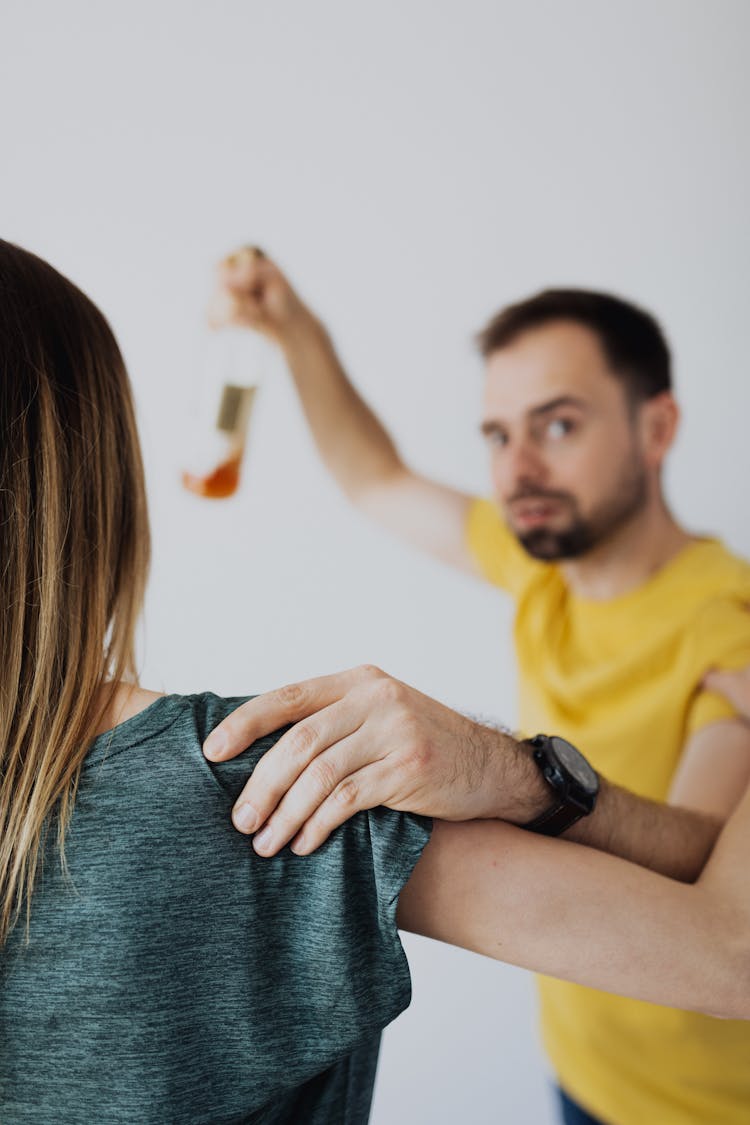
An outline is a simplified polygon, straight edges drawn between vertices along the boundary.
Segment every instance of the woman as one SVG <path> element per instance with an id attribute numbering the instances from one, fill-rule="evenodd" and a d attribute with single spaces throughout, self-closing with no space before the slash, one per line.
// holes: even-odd
<path id="1" fill-rule="evenodd" d="M 668 1004 L 692 982 L 691 1006 L 710 1008 L 718 995 L 722 1014 L 750 1014 L 746 976 L 734 990 L 747 942 L 716 958 L 710 926 L 691 928 L 691 957 L 711 969 L 707 986 L 693 968 L 665 963 L 631 904 L 642 903 L 652 928 L 692 916 L 691 889 L 576 845 L 546 841 L 497 823 L 437 824 L 430 846 L 427 820 L 383 809 L 357 815 L 309 858 L 286 852 L 262 861 L 232 827 L 228 815 L 253 766 L 275 738 L 259 740 L 244 758 L 209 764 L 201 752 L 207 733 L 240 703 L 211 695 L 161 696 L 134 686 L 134 631 L 147 578 L 148 532 L 143 475 L 127 375 L 111 330 L 91 302 L 45 262 L 7 243 L 0 243 L 0 338 L 5 366 L 0 392 L 0 518 L 4 533 L 2 580 L 2 776 L 0 780 L 0 937 L 4 943 L 0 984 L 0 1118 L 4 1123 L 118 1121 L 358 1123 L 368 1118 L 380 1030 L 409 1003 L 409 974 L 396 929 L 396 911 L 402 926 L 520 964 Z M 726 853 L 747 846 L 748 815 L 729 824 L 714 861 L 716 887 L 700 900 L 735 921 Z M 627 957 L 581 958 L 574 939 L 582 924 L 602 933 L 633 931 Z M 584 865 L 588 894 L 566 913 L 554 907 L 560 873 L 573 880 Z M 597 892 L 619 878 L 622 904 L 602 918 Z M 556 917 L 555 941 L 544 935 L 551 909 Z"/>
<path id="2" fill-rule="evenodd" d="M 0 242 L 0 335 L 4 367 L 0 395 L 0 522 L 3 526 L 0 831 L 0 937 L 4 944 L 0 982 L 0 1120 L 6 1125 L 27 1122 L 364 1122 L 368 1116 L 380 1031 L 409 1003 L 409 974 L 394 922 L 398 894 L 430 833 L 427 821 L 383 811 L 361 819 L 312 865 L 288 855 L 280 864 L 261 864 L 227 820 L 233 799 L 248 776 L 248 765 L 214 769 L 204 762 L 200 743 L 232 705 L 209 694 L 185 698 L 148 693 L 134 686 L 134 634 L 147 577 L 149 539 L 143 474 L 128 380 L 116 342 L 102 315 L 75 287 L 39 258 Z"/>

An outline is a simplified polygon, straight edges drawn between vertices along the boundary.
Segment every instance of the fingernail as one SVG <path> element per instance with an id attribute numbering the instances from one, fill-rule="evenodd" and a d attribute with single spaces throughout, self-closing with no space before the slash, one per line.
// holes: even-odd
<path id="1" fill-rule="evenodd" d="M 298 855 L 304 855 L 306 850 L 306 840 L 304 834 L 299 834 L 292 842 L 290 846 L 291 851 Z"/>
<path id="2" fill-rule="evenodd" d="M 220 759 L 228 747 L 228 741 L 224 732 L 218 730 L 211 733 L 204 744 L 203 749 L 204 755 L 210 759 Z"/>
<path id="3" fill-rule="evenodd" d="M 272 840 L 272 829 L 268 826 L 266 826 L 258 833 L 253 837 L 253 846 L 256 851 L 262 852 L 268 849 Z"/>
<path id="4" fill-rule="evenodd" d="M 234 825 L 243 832 L 253 832 L 257 825 L 258 821 L 258 814 L 254 807 L 250 804 L 246 802 L 234 808 L 232 817 Z"/>

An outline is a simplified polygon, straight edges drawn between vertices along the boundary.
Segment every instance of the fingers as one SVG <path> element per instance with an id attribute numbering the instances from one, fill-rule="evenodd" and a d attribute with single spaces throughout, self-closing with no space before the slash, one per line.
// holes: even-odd
<path id="1" fill-rule="evenodd" d="M 294 290 L 289 281 L 276 264 L 257 247 L 243 247 L 221 260 L 217 266 L 217 287 L 209 311 L 209 323 L 215 328 L 233 325 L 254 329 L 268 336 L 277 344 L 283 344 L 294 325 L 317 332 L 318 328 L 316 319 Z"/>
<path id="2" fill-rule="evenodd" d="M 214 762 L 235 757 L 260 737 L 289 724 L 294 724 L 260 760 L 235 804 L 231 815 L 236 828 L 246 834 L 258 832 L 252 844 L 261 855 L 273 855 L 292 839 L 301 855 L 316 849 L 336 826 L 361 809 L 388 802 L 400 771 L 394 762 L 387 768 L 380 762 L 394 746 L 393 717 L 389 711 L 394 692 L 405 689 L 376 667 L 366 665 L 339 673 L 292 684 L 249 701 L 225 718 L 208 737 L 203 747 L 205 756 Z M 378 714 L 378 721 L 364 737 L 360 730 L 370 715 Z M 397 730 L 401 728 L 397 712 Z"/>
<path id="3" fill-rule="evenodd" d="M 265 260 L 267 256 L 261 248 L 256 245 L 249 244 L 242 247 L 233 254 L 229 256 L 229 261 L 234 262 L 248 258 L 253 261 Z"/>
<path id="4" fill-rule="evenodd" d="M 278 275 L 278 270 L 274 265 L 258 247 L 244 247 L 222 259 L 217 266 L 218 279 L 221 284 L 233 289 L 250 292 L 257 288 L 264 280 L 273 275 Z"/>
<path id="5" fill-rule="evenodd" d="M 243 295 L 223 284 L 211 297 L 207 310 L 207 318 L 210 328 L 218 329 L 230 325 L 253 328 L 261 327 L 263 316 L 261 305 L 255 297 Z"/>
<path id="6" fill-rule="evenodd" d="M 202 747 L 206 757 L 213 761 L 228 760 L 243 752 L 252 742 L 289 724 L 297 722 L 341 698 L 357 680 L 360 673 L 359 668 L 290 684 L 252 699 L 239 707 L 214 728 Z"/>
<path id="7" fill-rule="evenodd" d="M 240 259 L 227 258 L 218 264 L 217 273 L 219 283 L 231 289 L 246 292 L 253 292 L 269 272 L 267 259 L 257 260 L 245 257 Z"/>
<path id="8" fill-rule="evenodd" d="M 253 832 L 265 822 L 302 773 L 310 767 L 307 783 L 319 801 L 333 788 L 330 757 L 321 761 L 320 757 L 327 750 L 342 742 L 357 729 L 359 723 L 349 715 L 346 704 L 338 702 L 297 723 L 259 761 L 234 806 L 232 819 L 239 831 Z M 286 803 L 287 811 L 300 803 L 302 795 L 298 789 L 294 798 Z M 338 757 L 346 773 L 346 748 Z M 303 816 L 289 833 L 288 839 L 302 822 Z"/>
<path id="9" fill-rule="evenodd" d="M 368 775 L 372 756 L 359 733 L 355 731 L 315 758 L 299 776 L 253 840 L 253 846 L 260 855 L 269 856 L 275 854 L 299 833 L 302 828 L 332 797 L 341 823 L 364 806 L 357 803 L 372 791 L 353 782 L 353 776 Z M 375 804 L 379 803 L 378 797 L 374 795 Z M 321 843 L 327 833 L 319 838 Z"/>
<path id="10" fill-rule="evenodd" d="M 386 802 L 392 781 L 391 768 L 382 760 L 368 764 L 341 780 L 334 790 L 303 825 L 292 841 L 291 848 L 298 855 L 309 855 L 325 842 L 333 831 L 357 812 L 378 807 Z M 267 853 L 257 848 L 262 855 Z"/>
<path id="11" fill-rule="evenodd" d="M 254 247 L 244 247 L 217 263 L 217 287 L 208 305 L 208 322 L 213 329 L 231 325 L 258 329 L 264 327 L 264 288 L 268 280 L 278 272 L 262 251 Z"/>

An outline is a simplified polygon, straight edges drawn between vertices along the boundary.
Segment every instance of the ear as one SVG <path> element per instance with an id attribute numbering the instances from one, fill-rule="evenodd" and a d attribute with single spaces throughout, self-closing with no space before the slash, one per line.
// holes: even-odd
<path id="1" fill-rule="evenodd" d="M 643 454 L 649 466 L 659 469 L 676 436 L 680 415 L 679 408 L 671 392 L 662 392 L 641 405 L 639 412 L 639 427 Z"/>

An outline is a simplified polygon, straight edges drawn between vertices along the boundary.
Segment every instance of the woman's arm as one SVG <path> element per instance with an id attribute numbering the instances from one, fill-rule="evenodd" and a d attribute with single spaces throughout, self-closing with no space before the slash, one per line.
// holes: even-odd
<path id="1" fill-rule="evenodd" d="M 677 882 L 630 863 L 572 842 L 542 838 L 501 822 L 435 823 L 434 833 L 400 898 L 398 918 L 399 927 L 542 973 L 634 998 L 729 1018 L 750 1019 L 750 814 L 750 790 L 726 825 L 698 882 L 692 885 Z"/>

